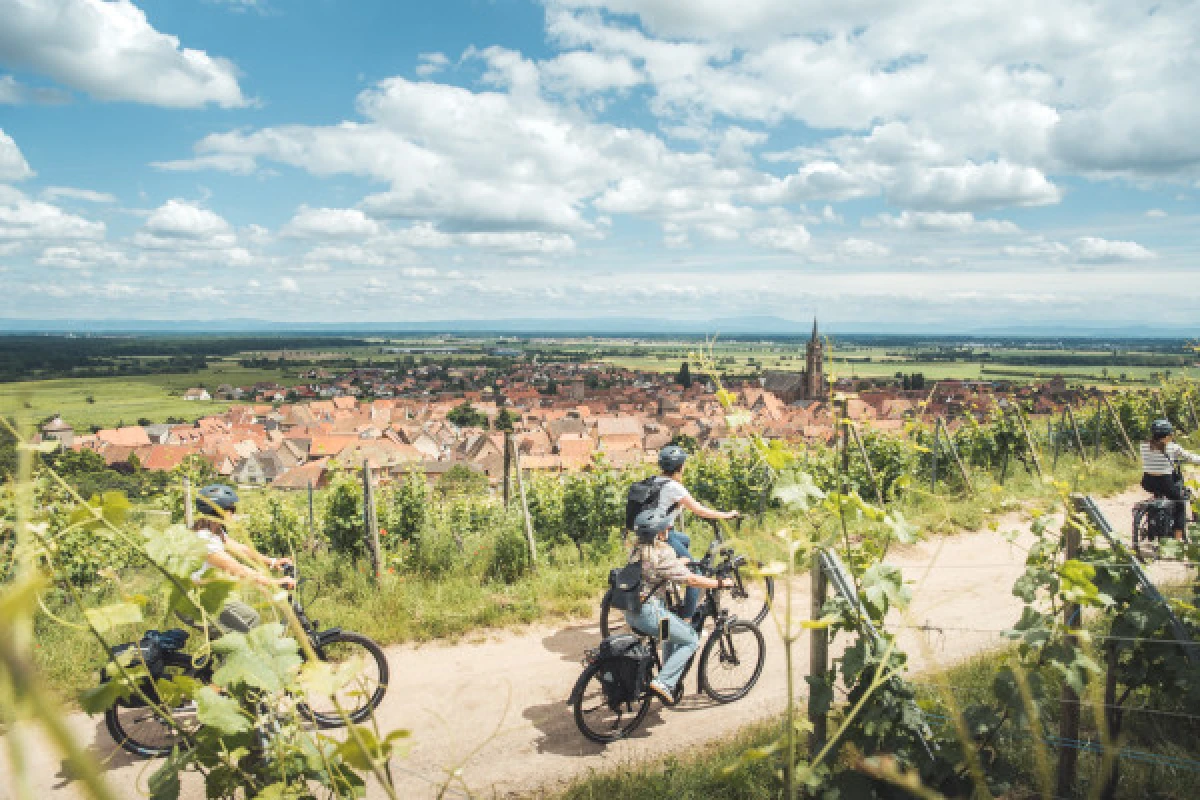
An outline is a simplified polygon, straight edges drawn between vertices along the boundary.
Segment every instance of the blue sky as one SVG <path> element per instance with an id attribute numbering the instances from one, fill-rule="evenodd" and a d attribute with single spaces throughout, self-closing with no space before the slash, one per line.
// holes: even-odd
<path id="1" fill-rule="evenodd" d="M 833 325 L 941 327 L 952 330 L 1047 323 L 1184 326 L 1200 321 L 1195 232 L 1200 194 L 1200 15 L 1191 3 L 988 0 L 953 7 L 932 0 L 798 3 L 791 0 L 571 0 L 411 3 L 364 0 L 0 0 L 0 268 L 5 317 L 33 319 L 256 319 L 334 322 L 509 318 L 819 316 Z"/>

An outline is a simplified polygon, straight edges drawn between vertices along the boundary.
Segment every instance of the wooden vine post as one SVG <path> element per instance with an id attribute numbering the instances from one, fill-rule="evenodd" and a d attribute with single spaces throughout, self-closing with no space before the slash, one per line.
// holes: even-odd
<path id="1" fill-rule="evenodd" d="M 1080 698 L 1065 681 L 1060 694 L 1060 721 L 1059 736 L 1065 745 L 1075 744 L 1079 737 L 1079 726 Z M 1060 797 L 1072 797 L 1076 784 L 1078 750 L 1071 746 L 1059 747 L 1059 756 L 1056 787 L 1056 795 Z M 1068 521 L 1064 527 L 1065 547 L 1065 560 L 1071 560 L 1077 557 L 1081 540 L 1079 529 Z M 1079 622 L 1076 618 L 1080 611 L 1078 604 L 1068 603 L 1064 607 L 1064 624 L 1068 631 Z M 1079 644 L 1076 636 L 1068 632 L 1064 640 L 1068 651 L 1074 651 Z"/>
<path id="2" fill-rule="evenodd" d="M 1023 413 L 1019 408 L 1015 408 L 1014 412 L 1025 439 L 1029 451 L 1040 479 L 1043 475 L 1043 472 L 1041 463 L 1036 446 L 1026 424 Z"/>
<path id="3" fill-rule="evenodd" d="M 187 475 L 182 478 L 184 496 L 183 500 L 184 508 L 184 521 L 187 528 L 192 529 L 194 522 L 194 508 L 191 481 Z"/>
<path id="4" fill-rule="evenodd" d="M 1200 429 L 1200 418 L 1198 418 L 1196 409 L 1193 403 L 1192 394 L 1191 392 L 1185 392 L 1183 396 L 1189 412 L 1193 427 L 1193 431 Z"/>
<path id="5" fill-rule="evenodd" d="M 876 500 L 881 505 L 885 504 L 880 484 L 876 475 L 857 426 L 858 425 L 851 425 L 848 420 L 847 424 L 865 465 L 870 480 L 871 480 Z"/>
<path id="6" fill-rule="evenodd" d="M 938 476 L 939 436 L 939 429 L 935 422 L 931 447 L 931 492 L 936 492 L 937 474 Z"/>
<path id="7" fill-rule="evenodd" d="M 810 644 L 809 671 L 815 683 L 822 683 L 826 680 L 829 669 L 829 640 L 827 628 L 819 624 L 814 624 L 810 631 Z M 828 592 L 828 583 L 819 550 L 814 550 L 811 572 L 811 594 L 810 617 L 814 622 L 819 621 Z M 813 710 L 810 696 L 809 721 L 812 727 L 810 735 L 810 753 L 818 753 L 827 741 L 827 713 L 817 713 Z"/>
<path id="8" fill-rule="evenodd" d="M 510 477 L 512 469 L 512 453 L 514 448 L 513 437 L 511 433 L 505 433 L 504 437 L 505 443 L 504 448 L 503 461 L 502 497 L 504 506 L 507 510 L 510 504 L 511 494 L 511 488 Z"/>
<path id="9" fill-rule="evenodd" d="M 1131 458 L 1137 459 L 1138 455 L 1129 438 L 1125 428 L 1118 414 L 1107 397 L 1105 395 L 1102 399 L 1105 406 L 1112 418 L 1120 435 L 1125 448 Z"/>
<path id="10" fill-rule="evenodd" d="M 974 494 L 974 486 L 951 436 L 943 418 L 939 415 L 936 419 L 935 442 L 939 431 L 946 441 L 947 447 L 960 473 L 969 494 Z"/>
<path id="11" fill-rule="evenodd" d="M 307 546 L 310 553 L 316 550 L 317 543 L 315 533 L 314 493 L 314 487 L 311 479 L 307 483 L 308 526 L 308 541 Z"/>
<path id="12" fill-rule="evenodd" d="M 1082 437 L 1071 404 L 1067 403 L 1064 409 L 1064 414 L 1069 422 L 1071 427 L 1075 444 L 1085 465 L 1090 463 L 1087 454 L 1086 449 L 1083 444 Z"/>
<path id="13" fill-rule="evenodd" d="M 370 463 L 364 458 L 362 470 L 364 491 L 363 495 L 364 511 L 363 516 L 365 531 L 365 540 L 372 566 L 372 571 L 376 581 L 380 578 L 382 570 L 381 550 L 374 498 L 374 485 Z"/>
<path id="14" fill-rule="evenodd" d="M 527 499 L 521 469 L 519 452 L 510 436 L 507 443 L 507 449 L 511 453 L 523 516 L 525 533 L 529 550 L 531 571 L 537 571 L 537 548 L 528 507 Z"/>
<path id="15" fill-rule="evenodd" d="M 1102 410 L 1102 406 L 1098 396 L 1096 402 L 1096 409 L 1094 419 L 1095 430 L 1094 431 L 1094 460 L 1099 461 L 1101 456 L 1102 432 L 1102 423 L 1103 419 Z"/>

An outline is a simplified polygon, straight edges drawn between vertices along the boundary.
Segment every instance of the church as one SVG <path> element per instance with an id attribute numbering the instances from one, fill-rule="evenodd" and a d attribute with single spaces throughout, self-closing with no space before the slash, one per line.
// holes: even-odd
<path id="1" fill-rule="evenodd" d="M 802 372 L 766 371 L 763 381 L 763 388 L 779 397 L 781 401 L 789 404 L 812 401 L 826 401 L 829 395 L 829 387 L 824 374 L 824 364 L 823 343 L 818 333 L 817 321 L 814 317 L 811 339 L 806 343 L 806 369 Z"/>

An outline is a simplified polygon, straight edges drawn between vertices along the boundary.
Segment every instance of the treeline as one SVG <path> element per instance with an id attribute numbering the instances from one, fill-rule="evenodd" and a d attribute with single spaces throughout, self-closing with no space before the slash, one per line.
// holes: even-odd
<path id="1" fill-rule="evenodd" d="M 315 349 L 335 347 L 361 346 L 367 343 L 360 339 L 330 337 L 308 338 L 170 336 L 109 336 L 9 335 L 0 337 L 0 382 L 46 378 L 149 374 L 196 371 L 204 368 L 211 357 L 223 357 L 250 350 L 297 349 Z"/>

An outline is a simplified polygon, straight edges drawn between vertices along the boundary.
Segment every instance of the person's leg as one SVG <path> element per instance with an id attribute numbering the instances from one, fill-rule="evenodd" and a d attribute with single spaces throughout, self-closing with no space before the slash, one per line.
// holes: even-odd
<path id="1" fill-rule="evenodd" d="M 649 635 L 658 636 L 658 619 L 664 607 L 655 598 L 643 603 L 640 612 L 624 612 L 626 621 L 630 628 L 635 632 Z"/>
<path id="2" fill-rule="evenodd" d="M 689 659 L 699 646 L 699 637 L 695 630 L 677 616 L 668 612 L 663 613 L 669 621 L 668 639 L 663 643 L 664 657 L 663 667 L 656 679 L 662 685 L 671 691 L 675 690 Z"/>
<path id="3" fill-rule="evenodd" d="M 692 560 L 690 549 L 690 536 L 672 528 L 667 537 L 667 542 L 680 557 L 688 560 Z M 680 616 L 686 620 L 692 618 L 699 604 L 701 593 L 699 589 L 694 587 L 689 587 L 685 590 L 683 603 L 679 611 Z"/>
<path id="4" fill-rule="evenodd" d="M 1173 480 L 1165 488 L 1165 495 L 1170 499 L 1175 501 L 1173 530 L 1175 539 L 1182 541 L 1185 537 L 1188 515 L 1186 496 L 1182 482 Z"/>

